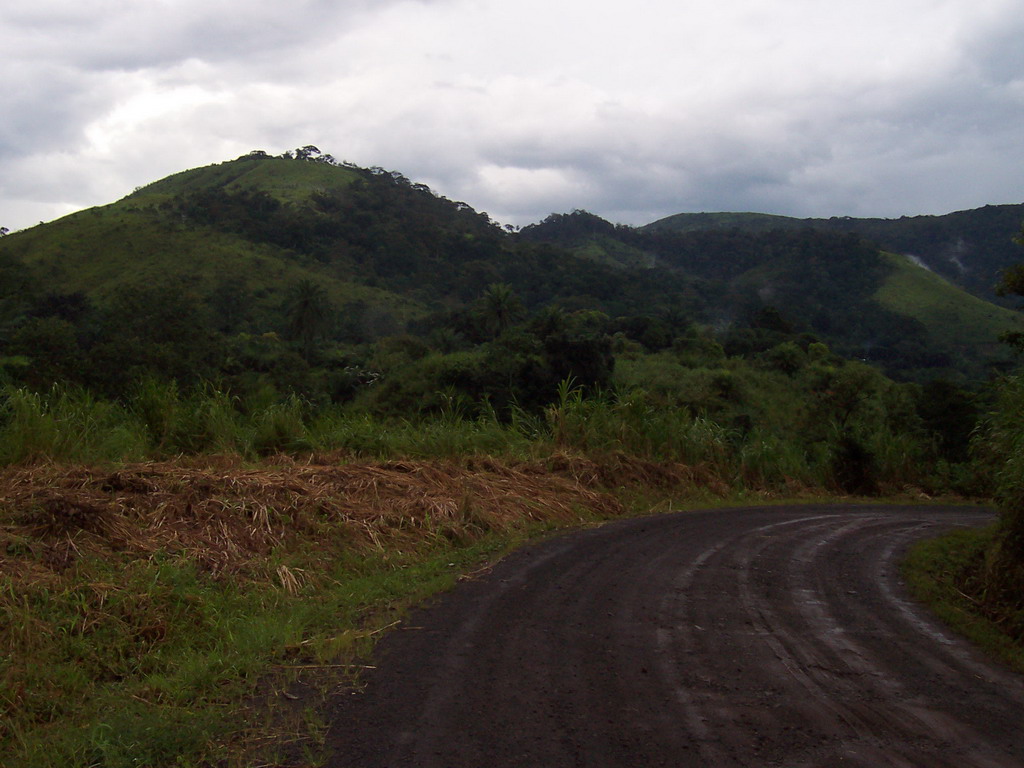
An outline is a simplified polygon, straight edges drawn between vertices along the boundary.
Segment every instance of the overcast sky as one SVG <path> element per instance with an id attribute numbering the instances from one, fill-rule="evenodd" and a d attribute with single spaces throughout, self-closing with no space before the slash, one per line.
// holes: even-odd
<path id="1" fill-rule="evenodd" d="M 619 0 L 3 0 L 0 12 L 0 225 L 16 229 L 120 198 L 132 189 L 181 170 L 233 158 L 257 148 L 275 154 L 310 143 L 342 160 L 395 170 L 507 223 L 528 224 L 552 213 L 584 208 L 619 223 L 640 224 L 680 211 L 759 211 L 800 216 L 893 216 L 954 211 L 993 203 L 1024 202 L 1024 0 Z"/>

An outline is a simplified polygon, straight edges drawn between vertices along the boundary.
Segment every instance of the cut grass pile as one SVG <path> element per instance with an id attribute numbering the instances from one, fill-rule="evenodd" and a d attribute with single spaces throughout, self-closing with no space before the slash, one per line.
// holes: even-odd
<path id="1" fill-rule="evenodd" d="M 402 606 L 453 583 L 454 576 L 532 532 L 627 514 L 622 502 L 599 488 L 666 487 L 715 492 L 722 490 L 705 471 L 676 464 L 656 464 L 617 454 L 600 461 L 560 454 L 543 461 L 506 463 L 491 458 L 339 464 L 333 456 L 301 461 L 281 456 L 255 467 L 229 457 L 131 464 L 116 469 L 48 464 L 0 469 L 0 764 L 29 766 L 250 765 L 264 743 L 304 745 L 316 728 L 305 722 L 292 737 L 264 740 L 275 725 L 251 703 L 266 697 L 267 680 L 286 688 L 288 670 L 347 669 L 380 629 L 399 619 Z"/>
<path id="2" fill-rule="evenodd" d="M 291 549 L 303 542 L 317 541 L 327 549 L 399 549 L 428 540 L 468 541 L 483 532 L 508 530 L 525 522 L 573 520 L 577 506 L 604 513 L 613 513 L 612 500 L 561 477 L 527 467 L 512 468 L 490 459 L 469 460 L 464 466 L 450 462 L 388 462 L 381 464 L 303 464 L 282 457 L 274 467 L 246 468 L 230 458 L 219 464 L 144 463 L 112 472 L 53 466 L 9 469 L 0 474 L 0 508 L 11 511 L 4 535 L 32 547 L 33 542 L 49 549 L 48 561 L 65 568 L 85 548 L 95 552 L 119 552 L 148 557 L 155 553 L 186 554 L 202 568 L 215 574 L 251 570 L 253 562 L 278 548 Z"/>

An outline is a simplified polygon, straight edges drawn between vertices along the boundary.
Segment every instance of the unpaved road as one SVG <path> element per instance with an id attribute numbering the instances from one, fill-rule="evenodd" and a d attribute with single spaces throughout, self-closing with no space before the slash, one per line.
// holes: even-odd
<path id="1" fill-rule="evenodd" d="M 956 526 L 980 524 L 992 517 L 978 508 L 805 506 L 682 513 L 622 522 L 549 540 L 516 552 L 482 577 L 463 584 L 419 612 L 382 642 L 364 691 L 338 696 L 328 737 L 333 768 L 640 766 L 992 766 L 1024 766 L 1024 684 L 1021 677 L 989 661 L 932 619 L 906 595 L 896 563 L 910 541 Z"/>

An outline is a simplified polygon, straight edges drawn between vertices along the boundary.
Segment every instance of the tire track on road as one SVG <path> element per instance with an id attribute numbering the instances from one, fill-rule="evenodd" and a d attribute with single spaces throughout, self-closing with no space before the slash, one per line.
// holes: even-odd
<path id="1" fill-rule="evenodd" d="M 409 619 L 423 630 L 393 633 L 380 645 L 378 669 L 368 673 L 365 692 L 338 698 L 329 739 L 333 766 L 446 766 L 738 766 L 970 766 L 996 768 L 1024 765 L 1020 731 L 1024 689 L 1020 677 L 987 661 L 920 612 L 904 595 L 894 563 L 909 542 L 926 533 L 991 519 L 978 509 L 874 507 L 792 507 L 694 512 L 625 521 L 543 542 L 515 553 L 478 580 L 464 584 Z"/>

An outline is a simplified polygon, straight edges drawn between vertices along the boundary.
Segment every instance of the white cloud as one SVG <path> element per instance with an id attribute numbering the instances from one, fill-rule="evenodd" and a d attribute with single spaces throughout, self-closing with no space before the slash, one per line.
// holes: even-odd
<path id="1" fill-rule="evenodd" d="M 10 0 L 0 12 L 5 55 L 0 62 L 0 95 L 6 107 L 0 122 L 0 223 L 21 227 L 71 207 L 105 203 L 165 174 L 261 148 L 274 152 L 309 143 L 356 163 L 390 167 L 504 220 L 528 224 L 552 211 L 583 207 L 616 220 L 639 223 L 682 210 L 751 209 L 799 215 L 897 215 L 1024 200 L 1024 45 L 1024 26 L 1018 0 L 870 0 L 842 5 L 808 0 L 639 0 L 628 6 L 603 0 L 456 0 L 375 2 L 182 0 L 171 3 L 107 0 L 86 3 Z"/>

